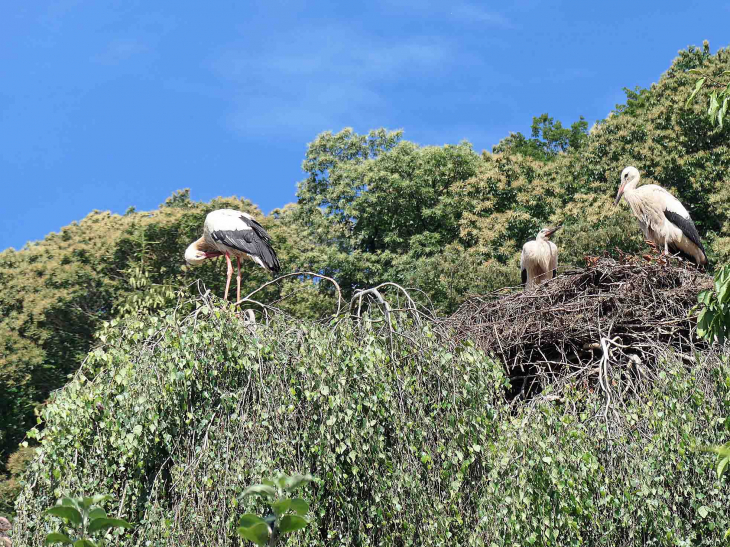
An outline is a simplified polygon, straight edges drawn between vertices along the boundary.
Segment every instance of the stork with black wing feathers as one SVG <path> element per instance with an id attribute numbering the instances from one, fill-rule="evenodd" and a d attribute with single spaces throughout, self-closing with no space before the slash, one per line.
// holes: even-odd
<path id="1" fill-rule="evenodd" d="M 276 274 L 280 271 L 280 265 L 275 252 L 271 245 L 271 238 L 264 228 L 249 214 L 230 209 L 221 209 L 213 211 L 207 215 L 204 225 L 203 236 L 191 244 L 185 252 L 185 261 L 191 265 L 198 265 L 207 259 L 225 256 L 227 263 L 227 278 L 224 299 L 227 299 L 230 284 L 233 272 L 231 256 L 235 256 L 237 263 L 237 300 L 241 299 L 240 293 L 241 281 L 241 258 L 248 257 L 262 267 Z"/>
<path id="2" fill-rule="evenodd" d="M 628 203 L 646 239 L 652 242 L 667 255 L 676 254 L 700 266 L 707 265 L 707 258 L 697 229 L 688 212 L 681 202 L 665 189 L 657 185 L 649 184 L 637 188 L 640 178 L 639 172 L 635 167 L 629 166 L 624 169 L 621 175 L 621 183 L 615 201 L 616 206 L 623 196 Z"/>

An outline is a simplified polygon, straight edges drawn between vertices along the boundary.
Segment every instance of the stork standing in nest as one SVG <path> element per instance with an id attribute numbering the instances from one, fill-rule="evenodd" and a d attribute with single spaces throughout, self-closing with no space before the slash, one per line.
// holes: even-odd
<path id="1" fill-rule="evenodd" d="M 225 256 L 227 264 L 227 278 L 224 297 L 226 301 L 233 272 L 231 256 L 235 256 L 237 263 L 237 301 L 241 299 L 240 293 L 241 283 L 241 258 L 248 257 L 262 267 L 276 274 L 280 271 L 280 265 L 275 252 L 271 245 L 271 238 L 264 228 L 249 214 L 230 209 L 219 209 L 208 214 L 204 223 L 203 236 L 191 244 L 185 252 L 185 261 L 191 265 L 198 265 L 207 259 Z"/>
<path id="2" fill-rule="evenodd" d="M 545 280 L 553 278 L 557 275 L 558 250 L 556 245 L 550 239 L 555 232 L 560 229 L 560 226 L 542 228 L 535 239 L 524 244 L 522 250 L 520 263 L 522 283 L 526 290 L 530 290 L 541 284 Z"/>
<path id="3" fill-rule="evenodd" d="M 637 188 L 640 178 L 639 172 L 635 167 L 629 166 L 624 169 L 621 175 L 621 183 L 615 201 L 616 206 L 624 196 L 646 239 L 654 244 L 666 254 L 676 254 L 700 266 L 707 265 L 707 258 L 696 227 L 685 207 L 673 195 L 659 185 L 649 184 Z"/>

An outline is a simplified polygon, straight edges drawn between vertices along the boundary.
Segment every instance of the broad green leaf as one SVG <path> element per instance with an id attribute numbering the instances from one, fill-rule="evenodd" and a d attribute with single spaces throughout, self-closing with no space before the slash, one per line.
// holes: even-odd
<path id="1" fill-rule="evenodd" d="M 710 508 L 706 506 L 702 506 L 698 509 L 698 513 L 702 519 L 706 518 L 710 511 Z"/>
<path id="2" fill-rule="evenodd" d="M 237 528 L 237 533 L 244 538 L 249 540 L 258 545 L 262 546 L 267 544 L 270 534 L 270 530 L 268 526 L 265 522 L 261 522 L 250 527 L 241 527 Z"/>
<path id="3" fill-rule="evenodd" d="M 686 106 L 688 106 L 702 87 L 704 85 L 706 78 L 703 77 L 696 81 L 695 88 L 688 99 L 686 103 Z"/>
<path id="4" fill-rule="evenodd" d="M 726 96 L 723 101 L 722 106 L 719 111 L 718 114 L 718 123 L 721 128 L 723 127 L 723 120 L 727 112 L 728 106 L 728 101 L 730 97 Z"/>
<path id="5" fill-rule="evenodd" d="M 301 498 L 295 498 L 291 500 L 291 509 L 297 513 L 298 515 L 302 516 L 307 514 L 309 510 L 309 503 Z"/>
<path id="6" fill-rule="evenodd" d="M 271 506 L 277 516 L 278 517 L 286 513 L 290 506 L 292 502 L 292 500 L 288 498 L 283 498 L 275 502 L 271 503 Z"/>
<path id="7" fill-rule="evenodd" d="M 94 504 L 99 504 L 113 499 L 111 495 L 105 494 L 98 494 L 91 497 Z"/>
<path id="8" fill-rule="evenodd" d="M 296 474 L 289 477 L 286 483 L 285 489 L 289 491 L 293 491 L 305 484 L 310 482 L 314 480 L 313 476 L 309 474 L 303 475 Z"/>
<path id="9" fill-rule="evenodd" d="M 81 514 L 76 508 L 67 506 L 54 506 L 46 511 L 46 514 L 51 515 L 62 518 L 67 520 L 71 523 L 77 526 L 81 524 L 82 520 Z"/>
<path id="10" fill-rule="evenodd" d="M 308 521 L 302 517 L 298 515 L 286 515 L 280 519 L 278 527 L 281 533 L 289 533 L 303 528 L 308 525 Z"/>
<path id="11" fill-rule="evenodd" d="M 710 448 L 711 451 L 716 453 L 721 457 L 730 457 L 730 442 L 729 442 L 722 445 Z"/>
<path id="12" fill-rule="evenodd" d="M 101 530 L 112 528 L 123 528 L 128 529 L 132 528 L 132 525 L 124 519 L 112 518 L 98 518 L 90 522 L 87 530 L 91 533 Z"/>
<path id="13" fill-rule="evenodd" d="M 80 498 L 76 499 L 69 497 L 65 497 L 60 499 L 60 505 L 64 506 L 73 507 L 79 510 L 80 510 L 79 500 L 80 502 L 81 500 Z"/>
<path id="14" fill-rule="evenodd" d="M 265 523 L 265 521 L 261 518 L 256 515 L 252 514 L 245 514 L 240 517 L 239 522 L 239 526 L 246 528 L 253 526 L 260 523 Z"/>
<path id="15" fill-rule="evenodd" d="M 730 281 L 725 281 L 720 287 L 718 291 L 718 301 L 721 303 L 725 303 L 730 295 Z"/>
<path id="16" fill-rule="evenodd" d="M 708 305 L 711 297 L 711 291 L 706 290 L 701 292 L 698 295 L 698 302 L 702 304 Z"/>
<path id="17" fill-rule="evenodd" d="M 710 104 L 708 110 L 708 115 L 711 121 L 715 122 L 714 121 L 716 114 L 719 108 L 719 104 L 716 92 L 713 92 L 710 98 Z"/>
<path id="18" fill-rule="evenodd" d="M 105 518 L 107 517 L 106 513 L 104 509 L 100 507 L 94 507 L 89 513 L 89 517 L 90 519 Z"/>
<path id="19" fill-rule="evenodd" d="M 58 543 L 69 544 L 73 544 L 73 541 L 69 537 L 64 534 L 58 532 L 54 532 L 47 535 L 45 541 L 45 545 Z"/>
<path id="20" fill-rule="evenodd" d="M 722 476 L 730 462 L 730 456 L 721 459 L 717 467 L 717 472 L 718 478 L 722 477 Z"/>
<path id="21" fill-rule="evenodd" d="M 96 543 L 94 541 L 87 539 L 81 539 L 76 541 L 73 545 L 75 546 L 73 547 L 97 547 Z"/>
<path id="22" fill-rule="evenodd" d="M 82 511 L 87 511 L 95 504 L 94 499 L 95 498 L 88 496 L 90 497 L 86 497 L 80 498 L 78 500 L 79 502 L 79 506 Z"/>
<path id="23" fill-rule="evenodd" d="M 263 497 L 274 497 L 276 494 L 276 489 L 272 486 L 261 484 L 256 484 L 258 485 L 253 485 L 247 488 L 243 493 L 244 496 L 255 495 L 259 495 Z"/>

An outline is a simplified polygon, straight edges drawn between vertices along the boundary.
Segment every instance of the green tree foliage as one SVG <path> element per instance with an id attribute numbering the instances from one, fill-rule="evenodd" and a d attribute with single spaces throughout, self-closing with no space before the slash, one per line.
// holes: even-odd
<path id="1" fill-rule="evenodd" d="M 538 117 L 533 117 L 533 122 L 531 126 L 531 138 L 527 138 L 520 132 L 512 133 L 493 147 L 493 153 L 508 154 L 517 154 L 531 157 L 540 161 L 547 162 L 557 158 L 559 153 L 579 149 L 586 143 L 588 136 L 588 124 L 582 116 L 568 128 L 563 128 L 561 121 L 556 121 L 546 113 Z"/>
<path id="2" fill-rule="evenodd" d="M 504 400 L 505 379 L 502 367 L 467 343 L 457 343 L 426 328 L 402 327 L 392 344 L 366 320 L 359 326 L 343 321 L 337 327 L 283 319 L 251 329 L 230 311 L 201 300 L 195 309 L 185 306 L 159 314 L 113 322 L 100 333 L 105 345 L 93 351 L 75 378 L 43 407 L 44 429 L 37 432 L 40 446 L 18 506 L 14 537 L 21 545 L 36 546 L 54 525 L 41 511 L 55 500 L 55 492 L 90 488 L 108 491 L 124 501 L 121 511 L 138 523 L 134 545 L 238 545 L 237 528 L 257 525 L 250 519 L 241 524 L 240 514 L 260 514 L 261 504 L 249 496 L 248 485 L 281 469 L 312 469 L 320 479 L 311 488 L 311 524 L 296 538 L 299 545 L 529 545 L 721 545 L 723 532 L 730 524 L 730 493 L 708 469 L 712 456 L 694 448 L 717 443 L 727 434 L 725 417 L 730 398 L 730 369 L 725 358 L 698 355 L 691 370 L 670 358 L 652 385 L 606 421 L 599 417 L 606 403 L 600 389 L 594 394 L 577 384 L 562 391 L 562 399 L 539 398 L 530 405 L 512 405 Z"/>
<path id="3" fill-rule="evenodd" d="M 7 479 L 0 481 L 0 515 L 11 515 L 14 511 L 14 502 L 21 489 L 21 478 L 31 460 L 32 460 L 35 452 L 34 448 L 21 446 L 17 451 L 10 455 L 7 461 L 6 468 L 8 472 Z"/>
<path id="4" fill-rule="evenodd" d="M 34 410 L 54 390 L 66 383 L 92 345 L 94 333 L 101 323 L 114 317 L 161 309 L 170 305 L 180 292 L 197 292 L 197 279 L 217 294 L 222 294 L 225 281 L 225 263 L 213 260 L 194 270 L 184 265 L 183 254 L 188 244 L 201 235 L 205 215 L 216 208 L 233 207 L 262 218 L 261 212 L 248 201 L 235 198 L 217 199 L 209 203 L 190 202 L 188 190 L 175 193 L 159 210 L 151 212 L 129 212 L 123 216 L 97 212 L 19 251 L 9 250 L 0 253 L 0 408 L 0 478 L 4 470 L 2 466 L 35 421 Z M 293 263 L 290 252 L 296 254 L 297 238 L 285 227 L 280 235 L 272 229 L 273 237 L 285 264 Z M 246 262 L 242 267 L 244 291 L 250 291 L 271 278 L 265 271 Z M 281 288 L 273 287 L 262 298 L 275 300 Z M 268 228 L 273 219 L 263 219 Z M 298 302 L 306 301 L 306 290 Z"/>
<path id="5" fill-rule="evenodd" d="M 638 167 L 645 182 L 658 183 L 672 192 L 690 209 L 713 263 L 730 257 L 730 191 L 725 178 L 730 163 L 727 130 L 715 131 L 700 108 L 677 109 L 677 98 L 690 95 L 696 76 L 688 71 L 697 69 L 719 75 L 730 67 L 730 52 L 721 49 L 715 56 L 692 47 L 681 52 L 668 71 L 650 89 L 627 90 L 627 102 L 586 134 L 587 124 L 582 118 L 567 129 L 546 114 L 533 119 L 533 139 L 513 136 L 496 147 L 494 153 L 475 154 L 467 143 L 441 147 L 421 147 L 403 140 L 400 134 L 377 130 L 364 137 L 348 131 L 321 134 L 309 147 L 304 167 L 309 176 L 300 184 L 297 217 L 304 232 L 318 243 L 309 265 L 338 277 L 346 291 L 388 279 L 426 288 L 434 304 L 443 311 L 453 309 L 466 294 L 500 287 L 500 283 L 517 281 L 517 264 L 522 244 L 546 224 L 564 224 L 564 230 L 557 239 L 562 265 L 581 265 L 586 254 L 639 252 L 647 248 L 633 218 L 625 207 L 611 205 L 621 170 L 629 164 Z"/>
<path id="6" fill-rule="evenodd" d="M 349 129 L 321 134 L 308 146 L 296 204 L 286 205 L 265 218 L 249 200 L 222 197 L 207 203 L 194 202 L 186 189 L 175 193 L 157 211 L 139 212 L 132 207 L 123 215 L 96 212 L 37 243 L 0 254 L 0 477 L 9 470 L 2 467 L 36 420 L 35 413 L 51 391 L 63 386 L 93 344 L 93 335 L 102 321 L 164 310 L 183 296 L 199 292 L 198 282 L 221 296 L 225 279 L 224 261 L 210 261 L 195 270 L 182 265 L 184 248 L 200 235 L 205 213 L 220 207 L 238 208 L 258 216 L 271 233 L 285 272 L 311 271 L 335 277 L 348 297 L 356 290 L 388 280 L 419 289 L 418 298 L 445 313 L 453 309 L 468 296 L 519 283 L 518 263 L 521 246 L 547 223 L 565 226 L 556 239 L 560 252 L 560 268 L 583 265 L 583 256 L 645 251 L 646 246 L 626 206 L 612 206 L 622 168 L 630 164 L 639 168 L 644 181 L 658 183 L 674 193 L 690 209 L 713 265 L 730 260 L 730 150 L 727 124 L 717 128 L 708 118 L 706 108 L 699 99 L 680 109 L 701 78 L 720 80 L 730 67 L 730 49 L 711 54 L 708 47 L 683 50 L 657 83 L 646 89 L 627 90 L 627 101 L 588 132 L 583 118 L 567 127 L 545 114 L 534 118 L 531 138 L 508 137 L 491 152 L 476 153 L 469 143 L 424 147 L 403 139 L 402 133 L 379 129 L 362 136 Z M 332 312 L 335 295 L 331 285 L 295 275 L 256 296 L 300 317 L 316 318 Z M 247 264 L 243 271 L 243 292 L 250 292 L 271 278 L 264 270 Z M 706 86 L 696 96 L 710 101 Z"/>

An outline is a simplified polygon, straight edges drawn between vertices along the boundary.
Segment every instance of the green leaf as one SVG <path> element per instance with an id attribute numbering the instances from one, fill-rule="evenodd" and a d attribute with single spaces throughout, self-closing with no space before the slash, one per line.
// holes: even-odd
<path id="1" fill-rule="evenodd" d="M 123 528 L 128 529 L 132 528 L 132 525 L 124 519 L 112 518 L 98 518 L 90 522 L 87 530 L 91 533 L 101 530 L 112 528 Z"/>
<path id="2" fill-rule="evenodd" d="M 288 498 L 283 498 L 271 504 L 271 506 L 275 513 L 278 518 L 285 513 L 289 508 L 292 502 L 292 500 Z"/>
<path id="3" fill-rule="evenodd" d="M 301 498 L 296 498 L 291 500 L 291 506 L 290 508 L 298 514 L 302 516 L 307 514 L 309 510 L 309 503 Z"/>
<path id="4" fill-rule="evenodd" d="M 303 475 L 296 474 L 289 477 L 284 488 L 288 491 L 293 491 L 307 483 L 308 483 L 314 480 L 314 478 L 311 474 Z"/>
<path id="5" fill-rule="evenodd" d="M 727 112 L 728 106 L 728 102 L 730 98 L 730 97 L 726 96 L 725 97 L 721 107 L 718 113 L 718 123 L 721 128 L 723 127 L 723 120 Z"/>
<path id="6" fill-rule="evenodd" d="M 69 537 L 64 534 L 58 532 L 49 533 L 46 537 L 45 542 L 46 545 L 51 544 L 59 543 L 68 544 L 73 544 L 73 541 Z"/>
<path id="7" fill-rule="evenodd" d="M 92 496 L 93 505 L 94 504 L 99 504 L 113 499 L 111 495 L 105 494 L 99 494 Z"/>
<path id="8" fill-rule="evenodd" d="M 280 533 L 289 533 L 303 528 L 308 525 L 308 521 L 302 517 L 297 515 L 284 515 L 279 522 L 278 526 Z"/>
<path id="9" fill-rule="evenodd" d="M 698 513 L 702 519 L 706 518 L 710 511 L 710 508 L 706 506 L 702 506 L 698 509 Z"/>
<path id="10" fill-rule="evenodd" d="M 718 478 L 722 477 L 722 476 L 730 462 L 730 456 L 721 459 L 717 467 L 717 472 Z"/>
<path id="11" fill-rule="evenodd" d="M 267 544 L 270 534 L 270 530 L 268 526 L 265 522 L 261 522 L 250 527 L 241 527 L 237 528 L 237 533 L 242 537 L 249 540 L 258 545 L 262 546 Z"/>
<path id="12" fill-rule="evenodd" d="M 104 509 L 100 507 L 96 507 L 89 512 L 89 517 L 90 519 L 105 518 L 107 517 L 106 513 Z"/>
<path id="13" fill-rule="evenodd" d="M 728 442 L 723 445 L 717 446 L 711 448 L 710 451 L 717 453 L 719 456 L 724 457 L 730 457 L 730 442 Z"/>
<path id="14" fill-rule="evenodd" d="M 71 507 L 73 507 L 80 511 L 81 507 L 80 507 L 79 503 L 82 499 L 76 499 L 68 497 L 63 497 L 65 498 L 61 498 L 59 505 Z"/>
<path id="15" fill-rule="evenodd" d="M 266 522 L 263 519 L 253 514 L 245 514 L 240 517 L 239 522 L 240 527 L 248 528 L 257 524 Z"/>
<path id="16" fill-rule="evenodd" d="M 61 518 L 65 519 L 76 526 L 80 525 L 82 521 L 82 517 L 80 512 L 76 508 L 68 506 L 63 506 L 57 505 L 47 510 L 46 514 L 55 516 Z"/>
<path id="17" fill-rule="evenodd" d="M 718 291 L 718 302 L 725 303 L 730 295 L 730 281 L 725 281 L 720 287 Z"/>
<path id="18" fill-rule="evenodd" d="M 258 495 L 265 497 L 274 497 L 276 494 L 276 489 L 272 486 L 261 484 L 249 486 L 243 493 L 243 496 Z"/>
<path id="19" fill-rule="evenodd" d="M 79 505 L 83 512 L 84 511 L 88 511 L 94 504 L 93 498 L 91 497 L 84 497 L 79 499 L 80 502 Z"/>
<path id="20" fill-rule="evenodd" d="M 694 91 L 692 93 L 688 99 L 686 103 L 686 106 L 690 106 L 689 105 L 702 87 L 704 85 L 706 78 L 703 77 L 698 80 L 697 80 Z"/>
<path id="21" fill-rule="evenodd" d="M 719 104 L 716 92 L 713 92 L 710 98 L 710 105 L 708 109 L 708 115 L 711 121 L 715 122 L 714 121 L 716 114 L 719 108 Z"/>
<path id="22" fill-rule="evenodd" d="M 96 543 L 91 540 L 87 539 L 79 539 L 81 540 L 77 540 L 74 544 L 74 547 L 97 547 Z"/>

